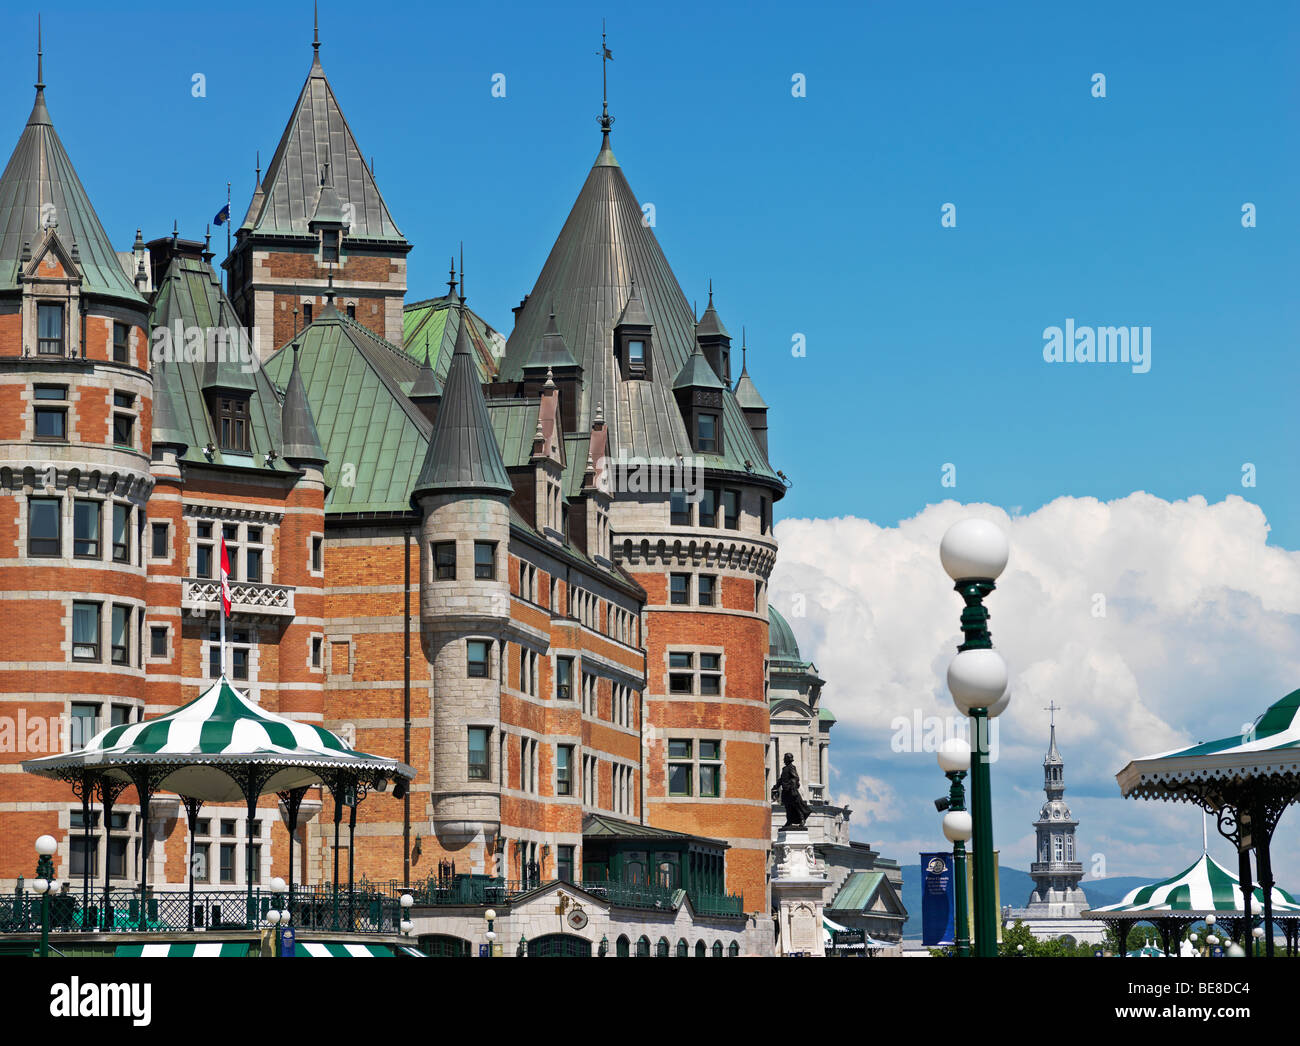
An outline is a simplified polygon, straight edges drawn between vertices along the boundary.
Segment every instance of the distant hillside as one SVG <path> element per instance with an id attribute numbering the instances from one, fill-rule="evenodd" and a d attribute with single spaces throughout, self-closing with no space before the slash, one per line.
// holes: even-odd
<path id="1" fill-rule="evenodd" d="M 1149 877 L 1126 876 L 1082 881 L 1081 886 L 1091 905 L 1100 906 L 1120 901 L 1131 890 L 1152 881 Z M 921 931 L 921 868 L 920 863 L 903 867 L 904 882 L 902 900 L 909 913 L 903 936 L 919 938 Z M 999 873 L 1001 906 L 1024 907 L 1033 889 L 1033 880 L 1026 871 L 1001 866 Z"/>

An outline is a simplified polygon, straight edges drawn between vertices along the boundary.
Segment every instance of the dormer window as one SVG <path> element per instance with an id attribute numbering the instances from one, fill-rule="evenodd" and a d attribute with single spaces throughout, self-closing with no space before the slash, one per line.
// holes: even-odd
<path id="1" fill-rule="evenodd" d="M 313 320 L 313 304 L 309 302 L 303 304 L 304 325 L 310 325 Z"/>
<path id="2" fill-rule="evenodd" d="M 322 229 L 321 234 L 321 259 L 323 264 L 338 263 L 340 259 L 340 229 Z"/>
<path id="3" fill-rule="evenodd" d="M 63 303 L 56 302 L 50 303 L 42 302 L 37 304 L 38 332 L 38 355 L 63 355 L 65 350 L 64 317 L 65 313 Z"/>
<path id="4" fill-rule="evenodd" d="M 645 341 L 641 339 L 630 339 L 627 343 L 629 377 L 641 378 L 645 377 Z"/>
<path id="5" fill-rule="evenodd" d="M 710 413 L 698 413 L 696 417 L 696 435 L 695 448 L 698 453 L 719 453 L 718 415 Z"/>
<path id="6" fill-rule="evenodd" d="M 248 453 L 250 449 L 249 434 L 249 397 L 220 394 L 215 397 L 215 419 L 220 450 Z"/>

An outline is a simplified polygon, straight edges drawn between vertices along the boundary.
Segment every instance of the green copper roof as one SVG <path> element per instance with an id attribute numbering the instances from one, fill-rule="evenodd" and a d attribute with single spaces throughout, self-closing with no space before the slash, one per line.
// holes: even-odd
<path id="1" fill-rule="evenodd" d="M 728 846 L 723 841 L 657 827 L 630 822 L 600 814 L 590 814 L 583 818 L 582 832 L 583 838 L 627 839 L 702 840 L 720 847 Z"/>
<path id="2" fill-rule="evenodd" d="M 189 447 L 181 459 L 186 462 L 290 472 L 295 470 L 279 456 L 268 466 L 264 459 L 270 451 L 280 452 L 282 440 L 281 414 L 278 394 L 264 370 L 254 365 L 252 347 L 243 342 L 250 363 L 244 364 L 228 353 L 219 368 L 227 384 L 238 384 L 250 393 L 250 453 L 244 454 L 216 450 L 209 459 L 203 448 L 219 443 L 204 391 L 213 377 L 205 348 L 201 359 L 189 360 L 176 328 L 206 330 L 238 324 L 212 267 L 202 259 L 175 255 L 155 293 L 150 315 L 151 328 L 168 328 L 174 357 L 155 373 L 155 383 L 166 388 L 170 401 L 172 435 L 166 442 L 183 442 Z"/>
<path id="3" fill-rule="evenodd" d="M 471 350 L 467 323 L 462 319 L 439 410 L 421 470 L 412 497 L 428 492 L 461 491 L 513 494 L 513 487 L 506 472 L 485 401 L 479 372 Z"/>
<path id="4" fill-rule="evenodd" d="M 769 604 L 769 657 L 773 660 L 791 661 L 803 663 L 797 642 L 787 621 L 777 609 Z"/>
<path id="5" fill-rule="evenodd" d="M 343 239 L 406 243 L 393 219 L 325 75 L 317 54 L 262 183 L 263 202 L 251 229 L 254 234 L 306 236 L 310 233 L 309 224 L 321 200 L 322 188 L 327 188 L 326 208 L 337 218 L 346 212 L 349 221 Z M 329 185 L 322 187 L 322 173 L 327 163 L 330 171 Z"/>
<path id="6" fill-rule="evenodd" d="M 540 406 L 539 400 L 535 399 L 495 399 L 488 401 L 488 411 L 492 427 L 506 468 L 525 466 L 530 462 Z"/>
<path id="7" fill-rule="evenodd" d="M 858 871 L 850 874 L 831 903 L 827 906 L 827 910 L 841 910 L 864 911 L 868 909 L 885 879 L 884 873 L 879 871 Z"/>
<path id="8" fill-rule="evenodd" d="M 287 461 L 324 464 L 327 460 L 322 448 L 306 396 L 298 361 L 298 349 L 294 344 L 290 377 L 282 404 L 283 445 L 280 452 Z"/>
<path id="9" fill-rule="evenodd" d="M 452 294 L 407 304 L 403 312 L 403 350 L 418 362 L 428 358 L 440 388 L 444 385 L 456 342 L 462 308 L 458 297 Z M 498 359 L 504 347 L 504 338 L 484 320 L 468 308 L 463 308 L 470 321 L 470 343 L 483 381 L 492 380 L 496 373 Z"/>
<path id="10" fill-rule="evenodd" d="M 695 454 L 671 386 L 696 346 L 696 322 L 692 310 L 621 168 L 614 160 L 606 139 L 528 297 L 520 309 L 501 364 L 501 378 L 517 381 L 543 335 L 552 308 L 567 347 L 584 370 L 578 401 L 576 431 L 589 431 L 597 405 L 603 405 L 610 432 L 610 453 L 674 460 L 679 454 L 696 456 L 706 467 L 750 474 L 772 486 L 778 497 L 785 489 L 756 442 L 730 389 L 722 389 L 722 454 Z M 622 380 L 611 349 L 614 327 L 627 306 L 634 281 L 646 317 L 652 326 L 650 380 Z"/>
<path id="11" fill-rule="evenodd" d="M 16 290 L 25 244 L 35 253 L 49 225 L 66 255 L 77 254 L 73 262 L 81 272 L 83 292 L 118 298 L 143 307 L 145 303 L 121 265 L 51 121 L 45 102 L 43 85 L 38 85 L 34 107 L 0 180 L 0 290 Z"/>
<path id="12" fill-rule="evenodd" d="M 327 462 L 324 475 L 330 488 L 326 502 L 327 514 L 409 512 L 409 495 L 421 468 L 429 435 L 429 422 L 401 392 L 402 383 L 415 381 L 417 365 L 400 350 L 329 306 L 297 337 L 302 385 Z M 278 383 L 288 384 L 293 362 L 292 343 L 281 348 L 265 362 L 266 373 Z"/>
<path id="13" fill-rule="evenodd" d="M 747 370 L 746 348 L 742 343 L 742 370 L 734 390 L 736 401 L 743 410 L 767 410 L 768 406 L 759 393 Z"/>
<path id="14" fill-rule="evenodd" d="M 837 721 L 836 717 L 825 707 L 821 707 L 819 710 L 819 719 L 820 721 L 833 724 Z"/>

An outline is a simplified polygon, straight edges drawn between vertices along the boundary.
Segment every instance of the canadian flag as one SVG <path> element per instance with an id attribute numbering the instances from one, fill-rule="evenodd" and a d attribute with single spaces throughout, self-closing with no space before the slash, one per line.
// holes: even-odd
<path id="1" fill-rule="evenodd" d="M 230 565 L 224 534 L 221 541 L 220 558 L 220 587 L 224 616 L 229 617 L 231 610 L 231 594 L 229 584 Z"/>

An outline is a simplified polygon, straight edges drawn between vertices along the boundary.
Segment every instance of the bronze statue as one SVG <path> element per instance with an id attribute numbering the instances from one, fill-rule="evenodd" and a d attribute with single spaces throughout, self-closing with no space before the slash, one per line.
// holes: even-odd
<path id="1" fill-rule="evenodd" d="M 796 829 L 803 829 L 812 810 L 800 794 L 800 779 L 794 764 L 794 755 L 788 752 L 784 758 L 784 764 L 777 784 L 772 787 L 772 801 L 780 801 L 784 807 L 787 819 L 781 830 Z"/>

